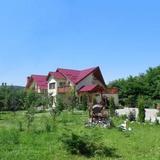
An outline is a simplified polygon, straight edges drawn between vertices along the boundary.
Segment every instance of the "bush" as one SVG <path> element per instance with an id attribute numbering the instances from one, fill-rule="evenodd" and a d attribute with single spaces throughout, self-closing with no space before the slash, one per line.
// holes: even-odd
<path id="1" fill-rule="evenodd" d="M 135 121 L 136 119 L 136 112 L 135 111 L 131 111 L 128 116 L 128 120 L 131 121 Z"/>
<path id="2" fill-rule="evenodd" d="M 80 103 L 77 99 L 76 107 L 79 111 L 80 110 L 86 111 L 88 107 L 88 104 L 87 97 L 88 96 L 84 95 L 80 97 Z"/>
<path id="3" fill-rule="evenodd" d="M 47 132 L 51 132 L 55 130 L 56 128 L 56 124 L 55 120 L 51 119 L 51 118 L 46 116 L 42 116 L 42 119 L 41 124 L 43 124 L 43 129 L 41 128 L 43 131 Z"/>
<path id="4" fill-rule="evenodd" d="M 141 96 L 139 96 L 138 99 L 138 107 L 139 111 L 138 118 L 139 122 L 143 123 L 144 121 L 145 123 L 145 107 L 144 98 Z"/>
<path id="5" fill-rule="evenodd" d="M 82 104 L 78 104 L 77 107 L 78 110 L 86 111 L 87 109 L 87 105 Z"/>
<path id="6" fill-rule="evenodd" d="M 35 111 L 34 107 L 30 107 L 30 109 L 29 107 L 26 113 L 27 123 L 27 129 L 29 130 L 33 121 L 34 121 Z"/>
<path id="7" fill-rule="evenodd" d="M 128 118 L 126 114 L 119 116 L 122 120 L 126 120 Z"/>
<path id="8" fill-rule="evenodd" d="M 77 135 L 72 133 L 72 135 L 71 136 L 67 136 L 62 138 L 62 142 L 63 142 L 68 152 L 72 153 L 70 154 L 82 155 L 88 157 L 92 157 L 96 155 L 101 155 L 110 157 L 115 156 L 116 156 L 114 152 L 115 150 L 116 149 L 106 147 L 103 143 L 98 143 L 97 140 L 96 140 L 88 135 Z"/>
<path id="9" fill-rule="evenodd" d="M 114 100 L 114 98 L 112 96 L 109 101 L 109 106 L 110 116 L 114 116 L 115 114 L 116 106 Z"/>
<path id="10" fill-rule="evenodd" d="M 159 125 L 160 123 L 158 119 L 156 117 L 155 124 L 155 125 Z"/>

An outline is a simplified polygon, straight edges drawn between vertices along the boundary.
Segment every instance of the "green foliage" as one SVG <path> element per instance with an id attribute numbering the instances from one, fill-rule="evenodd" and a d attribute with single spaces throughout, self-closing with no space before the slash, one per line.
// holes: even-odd
<path id="1" fill-rule="evenodd" d="M 55 110 L 57 114 L 60 114 L 66 107 L 65 100 L 64 102 L 63 96 L 59 95 L 56 96 L 56 100 L 55 105 L 56 103 Z"/>
<path id="2" fill-rule="evenodd" d="M 160 123 L 158 119 L 156 117 L 155 124 L 155 125 L 159 125 Z"/>
<path id="3" fill-rule="evenodd" d="M 31 125 L 34 120 L 35 112 L 35 108 L 31 106 L 32 107 L 29 107 L 26 113 L 27 123 L 27 129 L 30 130 Z"/>
<path id="4" fill-rule="evenodd" d="M 67 136 L 62 138 L 62 142 L 63 142 L 67 150 L 68 151 L 72 154 L 81 155 L 88 157 L 92 157 L 96 155 L 99 155 L 109 157 L 115 156 L 115 149 L 106 147 L 103 143 L 98 143 L 98 141 L 95 141 L 95 138 L 90 136 L 91 135 L 84 134 L 86 135 L 81 135 L 73 134 L 72 132 L 71 136 Z"/>
<path id="5" fill-rule="evenodd" d="M 45 128 L 46 132 L 51 132 L 52 128 L 50 124 L 47 122 L 45 124 Z"/>
<path id="6" fill-rule="evenodd" d="M 35 118 L 33 124 L 35 127 L 35 132 L 27 132 L 25 122 L 25 111 L 17 111 L 16 115 L 13 119 L 13 114 L 10 112 L 2 112 L 2 119 L 0 122 L 0 159 L 7 160 L 17 160 L 21 159 L 26 160 L 45 160 L 43 159 L 52 160 L 68 160 L 72 159 L 83 160 L 104 160 L 116 160 L 131 160 L 129 159 L 138 160 L 152 160 L 150 159 L 158 160 L 160 156 L 160 152 L 158 152 L 160 147 L 160 135 L 159 137 L 160 129 L 160 125 L 150 125 L 148 122 L 144 125 L 140 125 L 137 123 L 129 123 L 129 127 L 133 128 L 131 132 L 118 132 L 116 128 L 110 129 L 102 128 L 98 127 L 92 128 L 88 128 L 84 127 L 84 123 L 88 118 L 88 112 L 82 112 L 82 114 L 73 114 L 67 111 L 62 112 L 57 118 L 56 124 L 51 118 L 48 112 L 42 113 L 36 113 Z M 100 146 L 100 150 L 97 150 L 94 157 L 90 157 L 72 154 L 70 152 L 66 152 L 66 147 L 61 141 L 67 133 L 67 138 L 71 138 L 71 134 L 68 133 L 73 133 L 78 136 L 83 137 L 87 134 L 87 138 L 88 136 L 90 141 L 99 146 Z M 116 152 L 113 151 L 111 158 L 102 154 L 101 154 L 103 150 L 100 145 L 104 146 L 111 147 L 111 150 L 116 148 Z M 123 122 L 123 119 L 114 116 L 113 120 L 116 127 Z M 24 132 L 20 132 L 17 128 L 17 122 L 22 120 Z M 51 132 L 46 131 L 45 126 L 45 121 L 49 123 L 52 127 Z M 68 120 L 64 123 L 61 121 L 64 117 Z M 117 157 L 113 155 L 115 152 L 122 157 Z M 52 124 L 56 126 L 56 128 L 53 128 Z M 45 120 L 44 115 L 46 118 Z"/>
<path id="7" fill-rule="evenodd" d="M 61 112 L 66 108 L 66 104 L 64 100 L 65 97 L 61 96 L 62 95 L 57 95 L 55 100 L 54 98 L 54 102 L 55 106 L 54 109 L 51 104 L 50 110 L 50 114 L 54 121 L 56 118 L 56 116 L 60 115 Z M 51 101 L 52 103 L 52 100 Z"/>
<path id="8" fill-rule="evenodd" d="M 56 129 L 56 124 L 55 120 L 51 119 L 50 117 L 44 116 L 43 118 L 43 122 L 42 122 L 44 126 L 44 130 L 49 133 L 50 132 L 57 130 Z"/>
<path id="9" fill-rule="evenodd" d="M 128 120 L 131 121 L 136 121 L 136 112 L 132 111 L 130 113 L 129 111 Z"/>
<path id="10" fill-rule="evenodd" d="M 109 108 L 110 116 L 114 116 L 115 114 L 116 106 L 114 100 L 114 98 L 112 96 L 109 100 Z"/>
<path id="11" fill-rule="evenodd" d="M 132 95 L 129 95 L 128 98 L 125 99 L 125 105 L 131 108 L 137 107 L 136 106 L 136 97 Z"/>
<path id="12" fill-rule="evenodd" d="M 21 110 L 29 108 L 30 106 L 35 107 L 42 106 L 46 106 L 48 105 L 47 96 L 39 94 L 31 90 L 26 91 L 22 88 L 18 88 L 13 86 L 2 85 L 4 86 L 0 86 L 0 111 L 12 111 L 14 112 L 18 110 Z"/>
<path id="13" fill-rule="evenodd" d="M 23 130 L 24 132 L 23 125 L 22 121 L 18 121 L 18 129 L 21 133 Z"/>
<path id="14" fill-rule="evenodd" d="M 73 114 L 74 109 L 77 108 L 78 104 L 78 97 L 76 96 L 75 87 L 73 90 L 72 89 L 70 93 L 68 93 L 67 98 L 68 96 L 68 100 L 67 105 L 69 110 L 72 111 Z"/>
<path id="15" fill-rule="evenodd" d="M 139 122 L 143 123 L 144 121 L 145 123 L 145 102 L 143 96 L 139 96 L 138 99 L 138 111 L 139 109 L 138 118 Z"/>
<path id="16" fill-rule="evenodd" d="M 19 136 L 20 136 L 18 131 L 14 129 L 12 129 L 8 131 L 6 130 L 5 129 L 2 133 L 3 135 L 0 139 L 0 144 L 7 145 L 5 144 L 10 145 L 16 144 L 15 145 L 19 144 L 20 141 Z"/>
<path id="17" fill-rule="evenodd" d="M 26 97 L 25 95 L 24 105 L 25 109 L 27 109 L 31 107 L 38 107 L 40 105 L 41 101 L 40 102 L 41 99 L 40 94 L 37 93 L 31 90 L 27 90 L 29 91 L 26 91 Z"/>
<path id="18" fill-rule="evenodd" d="M 1 87 L 0 85 L 0 111 L 11 111 L 15 112 L 15 111 L 24 109 L 23 106 L 24 92 L 22 88 L 18 88 L 13 86 L 2 85 Z"/>
<path id="19" fill-rule="evenodd" d="M 82 95 L 81 97 L 81 101 L 77 104 L 77 109 L 86 111 L 88 107 L 87 100 L 87 96 L 86 95 Z"/>
<path id="20" fill-rule="evenodd" d="M 134 76 L 136 77 L 131 76 L 126 79 L 120 79 L 115 81 L 110 84 L 110 86 L 113 86 L 119 88 L 119 93 L 120 103 L 123 105 L 130 106 L 128 107 L 133 107 L 137 106 L 136 100 L 137 101 L 139 95 L 143 95 L 147 99 L 149 100 L 147 106 L 145 107 L 153 107 L 153 103 L 150 102 L 156 100 L 160 99 L 160 66 L 157 67 L 148 69 L 145 74 L 141 74 L 138 76 Z"/>

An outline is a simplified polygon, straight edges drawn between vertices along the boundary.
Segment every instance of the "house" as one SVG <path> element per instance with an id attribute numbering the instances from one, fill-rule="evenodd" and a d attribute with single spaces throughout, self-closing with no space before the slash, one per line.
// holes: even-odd
<path id="1" fill-rule="evenodd" d="M 48 92 L 49 96 L 52 96 L 54 100 L 58 94 L 65 94 L 73 90 L 79 98 L 80 101 L 83 95 L 87 95 L 89 104 L 90 103 L 93 103 L 95 98 L 97 102 L 100 102 L 104 93 L 106 93 L 106 96 L 112 96 L 110 95 L 111 91 L 110 90 L 106 90 L 106 85 L 100 69 L 99 67 L 88 68 L 90 69 L 79 70 L 67 69 L 59 68 L 54 72 L 49 72 L 47 77 L 48 85 Z M 114 92 L 115 96 L 114 94 L 115 98 L 118 92 Z M 118 102 L 118 99 L 116 99 L 116 102 Z"/>
<path id="2" fill-rule="evenodd" d="M 47 92 L 50 97 L 52 97 L 53 101 L 53 106 L 55 106 L 54 103 L 56 100 L 56 96 L 59 95 L 65 95 L 72 91 L 79 97 L 79 101 L 81 101 L 84 95 L 88 98 L 87 99 L 88 103 L 93 104 L 96 99 L 96 102 L 101 102 L 103 96 L 107 97 L 111 97 L 112 95 L 115 99 L 115 103 L 118 104 L 118 90 L 115 88 L 106 88 L 106 85 L 103 76 L 99 67 L 92 67 L 94 68 L 90 68 L 81 70 L 66 69 L 62 68 L 57 68 L 57 70 L 52 72 L 49 72 L 47 76 L 37 75 L 33 75 L 30 77 L 28 77 L 26 88 L 30 88 L 33 89 L 39 93 L 42 93 Z"/>
<path id="3" fill-rule="evenodd" d="M 47 79 L 46 81 L 47 76 L 43 75 L 32 75 L 28 77 L 27 76 L 27 80 L 26 89 L 31 89 L 37 92 L 38 93 L 47 93 L 48 86 Z"/>

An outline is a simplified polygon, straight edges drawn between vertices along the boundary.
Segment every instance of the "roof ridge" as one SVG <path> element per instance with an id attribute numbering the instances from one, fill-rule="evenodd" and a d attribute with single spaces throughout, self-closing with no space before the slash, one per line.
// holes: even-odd
<path id="1" fill-rule="evenodd" d="M 73 69 L 63 68 L 57 68 L 57 70 L 55 71 L 61 70 L 65 70 L 78 71 L 82 71 L 80 70 Z"/>
<path id="2" fill-rule="evenodd" d="M 48 75 L 43 75 L 33 74 L 30 76 L 46 76 Z"/>

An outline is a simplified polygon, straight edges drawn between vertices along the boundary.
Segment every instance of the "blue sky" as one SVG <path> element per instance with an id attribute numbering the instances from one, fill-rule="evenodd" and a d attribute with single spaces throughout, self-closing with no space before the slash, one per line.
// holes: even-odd
<path id="1" fill-rule="evenodd" d="M 78 69 L 82 69 L 95 66 L 100 66 L 105 79 L 108 82 L 113 80 L 131 75 L 136 75 L 145 71 L 149 67 L 159 66 L 160 58 L 160 0 L 110 0 L 23 0 L 6 0 L 0 2 L 0 82 L 7 82 L 8 84 L 25 85 L 26 77 L 31 74 L 46 74 L 50 71 L 54 70 L 58 67 Z"/>

